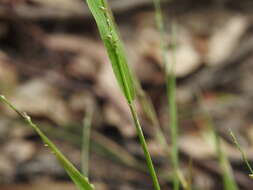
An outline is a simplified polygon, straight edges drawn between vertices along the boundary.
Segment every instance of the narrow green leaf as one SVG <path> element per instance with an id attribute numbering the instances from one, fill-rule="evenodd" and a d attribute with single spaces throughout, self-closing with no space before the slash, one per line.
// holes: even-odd
<path id="1" fill-rule="evenodd" d="M 36 124 L 34 124 L 30 117 L 24 112 L 19 111 L 16 107 L 9 102 L 5 97 L 1 95 L 0 97 L 0 101 L 6 104 L 7 105 L 19 115 L 20 115 L 23 120 L 31 127 L 34 129 L 41 138 L 45 144 L 52 152 L 55 155 L 59 162 L 68 174 L 72 180 L 80 190 L 94 190 L 94 186 L 93 185 L 89 183 L 88 178 L 84 177 L 73 165 L 60 151 L 53 143 L 52 141 L 48 139 L 46 135 L 42 132 Z"/>
<path id="2" fill-rule="evenodd" d="M 172 54 L 172 60 L 170 64 L 168 61 L 168 56 L 167 54 L 168 50 L 168 46 L 166 42 L 166 34 L 163 15 L 162 13 L 161 2 L 160 0 L 153 0 L 154 5 L 155 9 L 155 15 L 156 23 L 158 30 L 160 34 L 160 44 L 162 52 L 162 56 L 164 67 L 166 78 L 166 87 L 168 102 L 168 107 L 170 122 L 169 127 L 170 125 L 171 140 L 172 144 L 171 159 L 173 167 L 174 172 L 173 183 L 173 190 L 178 190 L 180 186 L 180 176 L 178 176 L 179 167 L 178 144 L 178 124 L 176 98 L 176 78 L 174 72 L 174 67 L 176 63 L 175 54 L 176 34 L 175 27 L 176 27 L 175 23 L 172 23 L 172 42 L 174 46 L 173 45 Z M 184 185 L 182 180 L 181 182 L 183 186 Z"/>
<path id="3" fill-rule="evenodd" d="M 220 138 L 214 128 L 213 129 L 212 127 L 215 140 L 216 150 L 220 166 L 222 170 L 222 174 L 224 187 L 225 190 L 238 190 L 238 188 L 235 180 L 233 174 L 232 168 L 228 159 L 227 156 L 223 150 L 221 146 Z"/>
<path id="4" fill-rule="evenodd" d="M 135 96 L 133 81 L 127 62 L 126 56 L 124 51 L 123 44 L 122 44 L 119 36 L 118 31 L 114 22 L 112 14 L 106 0 L 86 0 L 89 8 L 96 21 L 100 34 L 106 48 L 117 80 L 129 104 L 134 100 Z"/>
<path id="5" fill-rule="evenodd" d="M 82 143 L 81 160 L 81 166 L 82 172 L 87 178 L 89 175 L 89 168 L 90 144 L 90 136 L 92 124 L 93 115 L 93 111 L 94 111 L 92 107 L 89 107 L 86 112 L 86 114 L 83 120 L 83 128 Z"/>
<path id="6" fill-rule="evenodd" d="M 222 140 L 215 128 L 213 120 L 209 112 L 205 108 L 203 100 L 203 96 L 201 92 L 199 92 L 198 96 L 197 94 L 197 99 L 199 103 L 202 110 L 204 119 L 208 128 L 207 134 L 204 135 L 207 137 L 208 137 L 207 140 L 210 140 L 209 138 L 210 136 L 212 141 L 211 142 L 212 144 L 215 148 L 217 157 L 221 171 L 223 182 L 223 184 L 224 190 L 238 190 L 238 187 L 235 180 L 232 167 L 230 163 L 226 153 L 223 149 L 222 147 L 221 140 Z"/>

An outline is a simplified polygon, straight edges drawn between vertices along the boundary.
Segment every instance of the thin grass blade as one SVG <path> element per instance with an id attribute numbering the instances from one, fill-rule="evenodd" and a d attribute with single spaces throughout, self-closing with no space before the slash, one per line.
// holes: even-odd
<path id="1" fill-rule="evenodd" d="M 201 92 L 198 93 L 200 94 L 197 94 L 198 101 L 202 109 L 204 118 L 207 126 L 208 128 L 208 137 L 210 133 L 211 139 L 215 148 L 218 160 L 221 170 L 223 181 L 223 185 L 225 190 L 238 190 L 238 187 L 234 178 L 233 171 L 230 163 L 226 154 L 222 148 L 221 142 L 221 138 L 218 134 L 216 130 L 214 125 L 213 120 L 209 112 L 205 109 L 203 101 L 203 96 Z"/>
<path id="2" fill-rule="evenodd" d="M 19 111 L 16 107 L 9 102 L 5 97 L 1 95 L 0 97 L 0 101 L 7 105 L 13 110 L 31 127 L 35 130 L 45 144 L 51 151 L 54 154 L 61 165 L 65 170 L 72 180 L 80 190 L 94 190 L 94 186 L 91 184 L 89 182 L 88 178 L 84 177 L 73 165 L 60 151 L 54 144 L 39 128 L 36 124 L 34 124 L 30 117 L 24 112 Z"/>
<path id="3" fill-rule="evenodd" d="M 249 177 L 253 179 L 253 170 L 249 162 L 246 154 L 239 143 L 235 135 L 231 129 L 230 130 L 230 134 L 236 146 L 240 152 L 242 156 L 243 160 L 248 168 L 250 172 Z"/>
<path id="4" fill-rule="evenodd" d="M 159 31 L 160 35 L 160 42 L 162 53 L 163 63 L 166 76 L 166 85 L 168 100 L 168 107 L 170 122 L 170 129 L 172 145 L 171 159 L 174 171 L 173 186 L 173 190 L 178 190 L 180 185 L 179 183 L 180 181 L 180 177 L 178 176 L 179 168 L 178 145 L 178 122 L 177 116 L 176 93 L 176 80 L 174 74 L 174 66 L 176 63 L 175 55 L 176 33 L 176 27 L 175 23 L 172 23 L 172 39 L 173 47 L 171 55 L 172 53 L 172 60 L 170 64 L 169 64 L 168 60 L 168 56 L 167 54 L 168 50 L 166 42 L 165 31 L 164 19 L 162 13 L 161 5 L 161 1 L 159 0 L 153 0 L 154 5 L 155 9 L 155 15 L 157 27 Z M 181 180 L 182 186 L 183 184 Z"/>
<path id="5" fill-rule="evenodd" d="M 89 165 L 90 141 L 90 136 L 92 124 L 93 112 L 93 108 L 89 107 L 86 112 L 86 114 L 83 120 L 83 128 L 82 143 L 81 160 L 81 166 L 82 172 L 87 178 L 89 175 Z"/>
<path id="6" fill-rule="evenodd" d="M 221 140 L 216 131 L 213 131 L 215 137 L 215 141 L 217 154 L 219 161 L 220 167 L 222 171 L 223 179 L 224 189 L 227 190 L 238 190 L 238 188 L 234 178 L 232 169 L 228 159 L 225 153 L 222 149 L 220 141 Z"/>

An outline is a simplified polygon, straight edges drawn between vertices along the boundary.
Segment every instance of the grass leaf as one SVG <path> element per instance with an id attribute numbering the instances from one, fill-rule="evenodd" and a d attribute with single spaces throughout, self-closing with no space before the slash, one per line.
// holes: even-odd
<path id="1" fill-rule="evenodd" d="M 168 62 L 168 58 L 167 54 L 168 50 L 168 46 L 166 43 L 166 34 L 163 15 L 162 13 L 161 2 L 160 0 L 153 0 L 154 5 L 155 9 L 155 16 L 157 27 L 159 31 L 160 35 L 160 47 L 161 45 L 163 63 L 166 77 L 166 88 L 168 100 L 168 107 L 170 122 L 169 127 L 170 125 L 170 129 L 172 145 L 171 159 L 173 167 L 174 172 L 173 183 L 173 188 L 174 190 L 178 190 L 180 185 L 179 182 L 180 182 L 180 178 L 178 175 L 179 167 L 178 144 L 178 120 L 177 116 L 176 93 L 176 78 L 174 74 L 174 67 L 176 63 L 175 53 L 176 37 L 176 24 L 172 22 L 172 42 L 173 47 L 171 55 L 172 55 L 172 59 L 171 63 Z M 182 186 L 183 184 L 181 180 Z"/>
<path id="2" fill-rule="evenodd" d="M 60 151 L 54 144 L 39 128 L 36 124 L 34 124 L 30 117 L 24 112 L 19 111 L 16 107 L 9 102 L 5 97 L 1 95 L 0 97 L 0 101 L 6 104 L 7 105 L 19 115 L 27 124 L 35 130 L 45 144 L 52 152 L 56 157 L 59 162 L 68 174 L 72 180 L 80 190 L 94 190 L 94 186 L 93 185 L 89 183 L 88 178 L 84 177 L 73 165 Z"/>
<path id="3" fill-rule="evenodd" d="M 135 92 L 133 82 L 131 75 L 130 70 L 128 66 L 126 56 L 124 51 L 123 44 L 121 43 L 119 35 L 110 10 L 105 0 L 87 0 L 87 3 L 95 19 L 102 39 L 106 48 L 117 80 L 129 104 L 134 100 L 135 96 Z"/>
<path id="4" fill-rule="evenodd" d="M 89 175 L 89 168 L 90 150 L 90 136 L 92 124 L 93 114 L 93 108 L 89 107 L 86 112 L 86 114 L 83 120 L 83 129 L 82 140 L 81 157 L 81 166 L 82 172 L 87 178 Z"/>

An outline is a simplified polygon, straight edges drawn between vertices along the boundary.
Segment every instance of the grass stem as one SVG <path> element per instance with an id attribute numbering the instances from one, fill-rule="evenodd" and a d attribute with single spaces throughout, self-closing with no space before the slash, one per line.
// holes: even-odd
<path id="1" fill-rule="evenodd" d="M 249 162 L 246 154 L 239 143 L 235 135 L 231 129 L 230 130 L 230 134 L 233 140 L 233 141 L 240 152 L 242 156 L 243 160 L 246 164 L 246 165 L 248 168 L 250 172 L 249 176 L 252 178 L 253 178 L 253 170 Z"/>
<path id="2" fill-rule="evenodd" d="M 212 137 L 214 141 L 213 142 L 216 152 L 217 157 L 221 171 L 223 182 L 223 184 L 224 190 L 238 190 L 238 187 L 235 180 L 233 173 L 232 167 L 230 163 L 226 153 L 223 149 L 221 142 L 221 140 L 222 140 L 217 131 L 214 125 L 214 123 L 211 115 L 207 109 L 205 109 L 203 97 L 201 90 L 200 91 L 197 95 L 197 99 L 203 113 L 204 120 L 208 128 L 208 135 L 209 133 Z"/>
<path id="3" fill-rule="evenodd" d="M 134 105 L 133 104 L 129 104 L 129 106 L 133 119 L 136 129 L 139 139 L 140 142 L 146 159 L 147 166 L 151 175 L 153 182 L 153 183 L 155 190 L 160 190 L 160 186 L 158 180 L 153 164 L 150 154 L 148 150 L 148 149 L 143 132 L 138 118 L 137 112 Z"/>
<path id="4" fill-rule="evenodd" d="M 84 117 L 83 124 L 83 131 L 82 140 L 81 163 L 81 167 L 82 173 L 88 177 L 89 173 L 89 162 L 90 144 L 90 134 L 92 123 L 93 112 L 93 108 L 89 108 L 86 113 L 86 116 Z"/>
<path id="5" fill-rule="evenodd" d="M 165 70 L 166 80 L 166 84 L 168 100 L 168 107 L 170 122 L 169 126 L 170 126 L 171 139 L 172 145 L 171 159 L 173 167 L 174 173 L 175 174 L 173 178 L 173 188 L 174 190 L 178 190 L 179 188 L 179 177 L 177 174 L 179 170 L 178 146 L 178 121 L 177 116 L 176 93 L 176 81 L 174 73 L 174 66 L 176 62 L 175 54 L 176 36 L 176 26 L 174 22 L 172 25 L 172 62 L 170 65 L 168 62 L 168 56 L 167 52 L 168 50 L 166 42 L 165 29 L 161 6 L 161 1 L 159 0 L 153 0 L 155 9 L 155 15 L 158 31 L 159 29 L 160 37 L 160 41 L 162 53 L 163 63 Z"/>

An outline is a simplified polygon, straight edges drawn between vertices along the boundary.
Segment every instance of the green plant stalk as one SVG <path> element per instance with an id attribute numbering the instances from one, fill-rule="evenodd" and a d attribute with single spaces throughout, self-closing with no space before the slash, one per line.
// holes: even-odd
<path id="1" fill-rule="evenodd" d="M 135 80 L 134 79 L 135 83 L 137 97 L 138 97 L 142 108 L 147 117 L 155 128 L 155 137 L 158 143 L 162 146 L 165 153 L 168 159 L 169 164 L 170 163 L 171 157 L 169 146 L 168 144 L 165 136 L 160 125 L 157 115 L 152 102 L 150 98 L 145 92 L 142 88 L 138 80 L 136 78 Z M 191 189 L 191 184 L 183 175 L 179 169 L 177 172 L 177 175 L 181 184 L 183 188 L 183 189 L 187 190 Z"/>
<path id="2" fill-rule="evenodd" d="M 177 113 L 176 94 L 176 79 L 174 75 L 173 68 L 176 61 L 175 56 L 175 42 L 173 42 L 173 50 L 172 48 L 173 54 L 172 52 L 173 58 L 173 62 L 171 66 L 171 70 L 172 71 L 168 70 L 166 76 L 167 76 L 167 80 L 166 82 L 168 99 L 169 107 L 170 125 L 171 137 L 172 147 L 171 158 L 174 170 L 175 175 L 174 178 L 174 185 L 173 189 L 176 190 L 180 189 L 179 188 L 179 180 L 177 175 L 176 175 L 179 170 L 179 166 L 178 147 L 178 124 Z M 175 32 L 173 28 L 173 37 Z"/>
<path id="3" fill-rule="evenodd" d="M 162 53 L 163 64 L 165 69 L 166 81 L 166 86 L 169 106 L 168 107 L 170 122 L 170 128 L 172 147 L 171 159 L 174 171 L 173 185 L 173 189 L 178 190 L 179 188 L 179 176 L 177 175 L 179 171 L 179 167 L 178 146 L 178 121 L 177 116 L 176 93 L 176 80 L 174 74 L 174 66 L 176 62 L 175 53 L 176 36 L 175 25 L 173 22 L 172 27 L 172 60 L 172 64 L 170 65 L 169 66 L 167 52 L 168 51 L 166 41 L 165 29 L 161 6 L 161 1 L 159 0 L 153 0 L 155 9 L 155 14 L 157 26 L 158 29 L 160 34 L 160 41 Z"/>
<path id="4" fill-rule="evenodd" d="M 166 138 L 162 130 L 161 129 L 160 122 L 159 124 L 158 118 L 151 100 L 150 99 L 150 98 L 142 89 L 140 85 L 141 84 L 136 84 L 136 93 L 140 100 L 140 103 L 142 107 L 144 112 L 148 118 L 151 122 L 155 129 L 155 137 L 158 143 L 162 146 L 163 150 L 164 151 L 169 163 L 170 163 L 171 157 L 169 146 L 167 142 Z M 188 182 L 180 171 L 181 170 L 177 170 L 177 176 L 183 188 L 183 189 L 188 190 L 191 188 L 191 184 L 189 183 Z"/>
<path id="5" fill-rule="evenodd" d="M 133 103 L 135 99 L 135 92 L 133 80 L 133 77 L 128 66 L 127 61 L 126 55 L 124 51 L 123 45 L 120 39 L 119 34 L 113 19 L 112 13 L 108 5 L 106 0 L 86 0 L 89 8 L 96 21 L 100 34 L 105 46 L 110 59 L 114 74 L 121 89 L 128 103 L 134 122 L 140 142 L 146 159 L 146 163 L 152 178 L 154 187 L 156 190 L 160 190 L 160 187 L 156 173 L 154 169 L 152 161 L 149 153 L 147 147 L 143 133 L 138 118 L 135 107 Z"/>
<path id="6" fill-rule="evenodd" d="M 45 144 L 52 152 L 56 157 L 59 162 L 65 170 L 72 180 L 80 190 L 94 190 L 94 186 L 91 184 L 89 182 L 88 178 L 83 176 L 73 165 L 58 149 L 53 143 L 50 139 L 48 139 L 45 135 L 39 128 L 36 124 L 34 124 L 30 117 L 24 112 L 19 111 L 16 107 L 9 102 L 4 96 L 0 95 L 0 101 L 7 105 L 14 111 L 31 127 L 32 127 L 41 138 L 42 140 Z"/>
<path id="7" fill-rule="evenodd" d="M 154 187 L 156 190 L 160 190 L 160 186 L 156 174 L 152 161 L 151 157 L 148 150 L 144 135 L 140 124 L 136 110 L 134 105 L 133 104 L 129 104 L 129 106 L 135 125 L 136 129 L 142 148 L 143 149 L 147 164 L 149 170 L 152 178 L 153 180 Z"/>
<path id="8" fill-rule="evenodd" d="M 214 140 L 215 148 L 222 174 L 223 181 L 223 185 L 225 190 L 238 190 L 238 187 L 235 181 L 233 174 L 232 168 L 230 163 L 225 152 L 222 149 L 221 143 L 221 139 L 218 134 L 213 124 L 212 118 L 209 112 L 205 109 L 204 110 L 203 99 L 202 93 L 200 93 L 197 95 L 198 101 L 203 111 L 205 121 L 206 121 L 208 128 Z"/>
<path id="9" fill-rule="evenodd" d="M 237 184 L 236 184 L 233 176 L 233 172 L 230 164 L 227 158 L 227 157 L 223 151 L 221 146 L 220 139 L 220 138 L 215 130 L 213 128 L 213 132 L 215 140 L 216 150 L 218 157 L 221 170 L 223 174 L 223 179 L 224 189 L 227 190 L 238 190 Z"/>
<path id="10" fill-rule="evenodd" d="M 84 117 L 83 124 L 83 133 L 82 137 L 81 160 L 81 167 L 82 173 L 88 177 L 89 175 L 89 162 L 90 144 L 90 134 L 92 123 L 93 112 L 93 108 L 91 108 L 86 112 L 86 116 Z"/>
<path id="11" fill-rule="evenodd" d="M 168 76 L 169 73 L 167 72 L 169 71 L 168 66 L 169 66 L 168 61 L 167 50 L 166 35 L 165 29 L 163 16 L 161 6 L 161 1 L 159 0 L 153 0 L 154 5 L 155 9 L 155 15 L 156 23 L 158 30 L 160 34 L 160 44 L 162 52 L 163 66 L 164 64 L 166 75 Z"/>
<path id="12" fill-rule="evenodd" d="M 249 162 L 246 154 L 242 148 L 241 147 L 241 146 L 238 141 L 232 130 L 230 128 L 230 134 L 233 140 L 233 141 L 240 152 L 242 156 L 243 160 L 246 164 L 250 172 L 249 176 L 252 178 L 253 178 L 253 170 Z"/>
<path id="13" fill-rule="evenodd" d="M 168 109 L 170 117 L 170 128 L 172 147 L 171 159 L 172 161 L 174 171 L 173 188 L 174 190 L 178 190 L 179 188 L 179 177 L 177 174 L 179 170 L 178 146 L 178 131 L 177 116 L 176 95 L 176 81 L 173 70 L 174 64 L 176 63 L 175 54 L 175 38 L 176 40 L 175 33 L 175 26 L 176 25 L 172 24 L 172 38 L 173 42 L 172 43 L 173 47 L 172 51 L 172 63 L 169 67 L 167 52 L 168 51 L 166 42 L 165 33 L 165 29 L 164 24 L 161 7 L 161 3 L 160 0 L 154 0 L 156 19 L 157 26 L 160 33 L 162 54 L 165 71 L 166 79 L 166 84 L 168 100 L 168 105 L 169 103 Z"/>

